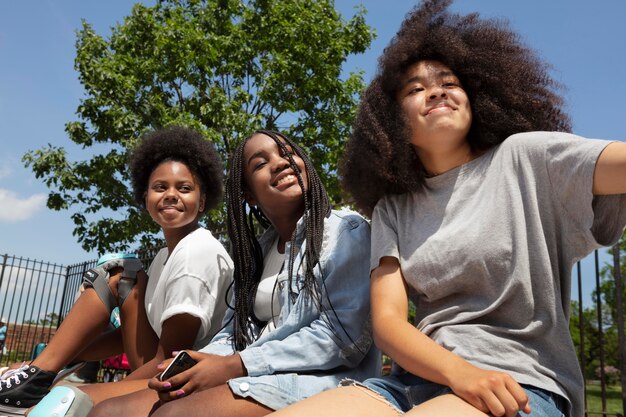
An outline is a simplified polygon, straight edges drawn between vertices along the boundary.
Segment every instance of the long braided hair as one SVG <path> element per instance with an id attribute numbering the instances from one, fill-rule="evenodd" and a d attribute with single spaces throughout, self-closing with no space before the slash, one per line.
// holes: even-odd
<path id="1" fill-rule="evenodd" d="M 234 151 L 231 157 L 230 170 L 226 183 L 227 223 L 228 231 L 232 246 L 231 250 L 234 262 L 234 285 L 235 303 L 233 344 L 237 351 L 242 350 L 254 341 L 252 329 L 257 325 L 254 318 L 253 305 L 256 292 L 263 270 L 264 257 L 255 232 L 255 220 L 264 228 L 269 227 L 270 221 L 259 208 L 249 205 L 244 197 L 245 185 L 243 174 L 243 154 L 244 148 L 249 139 L 258 134 L 266 135 L 276 142 L 284 158 L 288 160 L 303 192 L 306 247 L 303 255 L 304 271 L 303 292 L 310 296 L 321 312 L 322 304 L 322 283 L 315 278 L 314 269 L 318 264 L 323 239 L 324 219 L 329 215 L 332 208 L 325 189 L 311 161 L 302 149 L 286 136 L 275 131 L 258 130 L 244 140 Z M 298 248 L 293 243 L 290 248 L 288 268 L 289 285 L 290 291 L 294 273 L 294 261 Z M 306 189 L 300 171 L 287 145 L 303 160 L 308 180 L 308 189 Z M 297 230 L 294 229 L 293 242 Z"/>

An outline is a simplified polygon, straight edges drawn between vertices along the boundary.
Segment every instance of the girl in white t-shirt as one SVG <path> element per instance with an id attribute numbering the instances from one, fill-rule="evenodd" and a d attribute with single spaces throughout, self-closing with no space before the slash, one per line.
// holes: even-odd
<path id="1" fill-rule="evenodd" d="M 189 128 L 173 127 L 146 134 L 133 152 L 130 165 L 134 196 L 137 202 L 161 228 L 167 246 L 156 255 L 146 275 L 141 269 L 136 274 L 136 282 L 125 299 L 119 299 L 123 271 L 118 267 L 111 268 L 108 284 L 111 293 L 94 290 L 95 283 L 83 292 L 44 351 L 30 365 L 13 371 L 1 381 L 0 406 L 13 413 L 23 413 L 45 396 L 57 373 L 70 362 L 102 359 L 125 352 L 133 371 L 124 381 L 81 387 L 94 402 L 147 387 L 147 380 L 158 373 L 157 365 L 170 356 L 173 351 L 202 347 L 218 332 L 226 307 L 226 291 L 232 280 L 232 261 L 223 247 L 208 231 L 198 224 L 201 216 L 217 205 L 222 195 L 223 174 L 221 160 L 211 143 Z M 121 327 L 115 331 L 103 333 L 109 321 L 112 303 L 120 307 Z"/>

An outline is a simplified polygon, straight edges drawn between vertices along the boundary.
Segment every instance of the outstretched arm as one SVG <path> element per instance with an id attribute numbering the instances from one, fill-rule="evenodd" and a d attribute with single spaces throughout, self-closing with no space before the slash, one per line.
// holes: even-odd
<path id="1" fill-rule="evenodd" d="M 626 142 L 614 142 L 606 146 L 600 155 L 597 161 L 594 173 L 593 184 L 593 195 L 626 194 Z"/>
<path id="2" fill-rule="evenodd" d="M 499 416 L 503 415 L 514 416 L 520 410 L 529 413 L 530 409 L 527 396 L 519 384 L 506 373 L 480 369 L 439 345 L 408 322 L 408 291 L 397 259 L 393 257 L 383 257 L 379 265 L 372 273 L 371 291 L 372 315 L 375 342 L 379 348 L 406 370 L 425 379 L 450 387 L 454 393 L 481 411 Z"/>

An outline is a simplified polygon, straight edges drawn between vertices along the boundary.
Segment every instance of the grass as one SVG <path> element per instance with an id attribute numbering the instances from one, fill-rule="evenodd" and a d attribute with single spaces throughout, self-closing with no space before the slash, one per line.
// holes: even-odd
<path id="1" fill-rule="evenodd" d="M 30 360 L 31 352 L 24 352 L 10 351 L 3 355 L 2 354 L 2 359 L 0 362 L 0 366 L 5 366 L 11 363 L 17 362 L 28 361 Z"/>
<path id="2" fill-rule="evenodd" d="M 606 407 L 607 415 L 614 415 L 618 414 L 623 415 L 623 410 L 621 392 L 621 387 L 618 385 L 612 385 L 606 387 Z M 595 412 L 599 413 L 602 411 L 601 388 L 599 384 L 587 384 L 587 410 L 590 412 Z M 590 414 L 591 417 L 601 414 Z"/>

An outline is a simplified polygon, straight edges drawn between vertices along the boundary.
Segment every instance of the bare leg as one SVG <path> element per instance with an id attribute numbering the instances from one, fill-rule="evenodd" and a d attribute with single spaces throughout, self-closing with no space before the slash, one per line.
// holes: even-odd
<path id="1" fill-rule="evenodd" d="M 321 416 L 330 417 L 396 417 L 402 415 L 376 393 L 368 391 L 364 388 L 350 386 L 352 387 L 343 387 L 327 391 L 299 402 L 273 414 L 272 417 L 317 417 Z M 480 411 L 454 394 L 448 394 L 436 398 L 417 406 L 405 414 L 408 417 L 429 417 L 433 416 L 442 417 L 488 417 L 488 415 Z"/>
<path id="2" fill-rule="evenodd" d="M 128 296 L 120 310 L 122 338 L 125 351 L 133 370 L 137 368 L 153 358 L 156 352 L 159 341 L 148 321 L 144 306 L 145 292 L 148 276 L 141 270 L 137 275 L 137 283 Z M 132 372 L 125 380 L 114 383 L 103 383 L 81 386 L 80 389 L 90 396 L 93 402 L 97 404 L 108 399 L 141 391 L 147 388 L 148 379 L 142 378 L 134 379 Z M 152 402 L 156 402 L 159 398 L 155 395 Z"/>
<path id="3" fill-rule="evenodd" d="M 146 417 L 152 413 L 159 405 L 159 400 L 156 392 L 150 389 L 145 389 L 133 393 L 116 397 L 106 400 L 100 403 L 89 413 L 88 417 L 118 417 L 122 416 L 126 417 L 137 416 Z"/>
<path id="4" fill-rule="evenodd" d="M 115 338 L 101 338 L 102 333 L 106 328 L 110 319 L 108 311 L 93 288 L 87 288 L 78 299 L 46 348 L 32 363 L 45 370 L 57 372 L 78 356 L 92 357 L 90 346 L 94 340 L 99 340 L 98 351 L 108 351 L 112 354 L 121 353 L 119 347 L 106 347 L 99 344 L 106 340 L 116 345 Z M 121 331 L 124 350 L 128 357 L 132 368 L 135 369 L 153 357 L 157 349 L 158 339 L 151 327 L 146 316 L 144 304 L 147 276 L 144 271 L 139 271 L 137 275 L 137 283 L 129 295 L 121 309 L 122 323 Z M 121 276 L 121 269 L 113 269 L 111 273 L 109 285 L 114 295 L 117 295 L 117 284 Z"/>
<path id="5" fill-rule="evenodd" d="M 57 330 L 54 336 L 40 355 L 33 361 L 33 365 L 45 370 L 57 372 L 74 359 L 79 353 L 105 330 L 109 320 L 108 312 L 93 288 L 88 288 L 81 295 Z"/>
<path id="6" fill-rule="evenodd" d="M 159 340 L 148 320 L 145 308 L 145 294 L 148 278 L 144 271 L 137 272 L 137 282 L 125 301 L 120 310 L 122 337 L 124 349 L 132 369 L 134 370 L 153 358 L 157 350 Z"/>
<path id="7" fill-rule="evenodd" d="M 79 388 L 89 396 L 95 405 L 107 399 L 134 393 L 138 391 L 147 390 L 148 379 L 141 379 L 131 380 L 125 379 L 114 383 L 100 383 L 80 386 Z M 154 399 L 158 400 L 158 398 L 155 394 Z"/>
<path id="8" fill-rule="evenodd" d="M 206 417 L 261 417 L 269 414 L 273 411 L 253 400 L 235 396 L 226 384 L 211 389 L 195 393 L 183 398 L 169 402 L 163 405 L 159 403 L 158 397 L 155 391 L 147 389 L 128 395 L 107 400 L 101 403 L 92 410 L 88 417 L 146 417 L 150 414 L 154 417 L 180 416 L 191 417 L 199 416 Z"/>
<path id="9" fill-rule="evenodd" d="M 426 417 L 430 416 L 445 417 L 456 417 L 460 416 L 467 417 L 488 417 L 488 415 L 482 412 L 456 395 L 448 394 L 430 400 L 414 408 L 405 414 L 406 416 L 415 417 Z"/>
<path id="10" fill-rule="evenodd" d="M 154 412 L 153 417 L 177 417 L 181 416 L 190 417 L 260 417 L 270 414 L 273 410 L 259 403 L 252 399 L 235 396 L 227 385 L 222 385 L 214 388 L 198 392 L 177 400 L 169 402 L 161 406 Z"/>
<path id="11" fill-rule="evenodd" d="M 400 412 L 387 403 L 384 399 L 377 394 L 362 387 L 348 386 L 350 387 L 342 387 L 323 392 L 319 394 L 294 404 L 271 415 L 277 417 L 365 417 L 369 416 L 374 417 L 397 417 L 401 415 Z M 440 416 L 436 413 L 431 415 Z"/>

